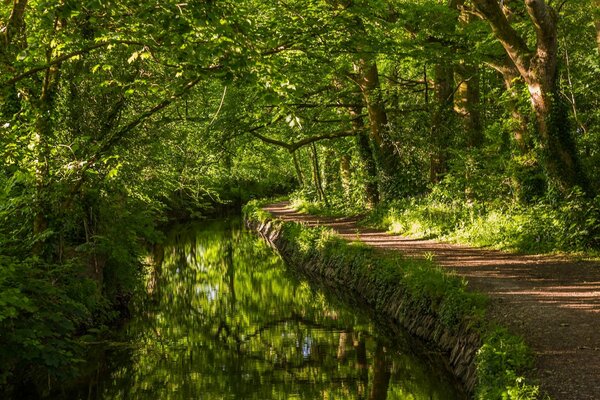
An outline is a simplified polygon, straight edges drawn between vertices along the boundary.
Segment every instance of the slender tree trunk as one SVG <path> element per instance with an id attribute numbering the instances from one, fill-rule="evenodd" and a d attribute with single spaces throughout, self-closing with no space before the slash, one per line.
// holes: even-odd
<path id="1" fill-rule="evenodd" d="M 291 153 L 293 162 L 295 169 L 298 182 L 300 186 L 300 187 L 304 187 L 304 178 L 301 167 L 300 166 L 296 152 L 297 151 L 292 151 Z"/>
<path id="2" fill-rule="evenodd" d="M 340 175 L 342 188 L 346 197 L 349 198 L 351 191 L 351 157 L 347 154 L 343 154 L 340 159 Z"/>
<path id="3" fill-rule="evenodd" d="M 337 359 L 341 362 L 345 361 L 347 353 L 346 354 L 346 349 L 348 345 L 349 339 L 349 334 L 346 332 L 340 332 L 339 335 L 339 339 L 337 353 Z"/>
<path id="4" fill-rule="evenodd" d="M 453 69 L 451 65 L 446 62 L 440 62 L 435 67 L 435 78 L 434 78 L 436 105 L 432 115 L 431 132 L 430 177 L 430 182 L 435 184 L 439 182 L 447 171 L 447 161 L 448 147 L 451 135 L 450 133 L 453 110 Z"/>
<path id="5" fill-rule="evenodd" d="M 323 150 L 324 157 L 323 158 L 323 165 L 322 169 L 323 181 L 323 187 L 324 191 L 328 191 L 331 193 L 335 188 L 338 182 L 339 175 L 338 174 L 335 167 L 335 152 L 329 147 L 325 146 Z"/>
<path id="6" fill-rule="evenodd" d="M 41 95 L 36 102 L 36 123 L 33 141 L 35 180 L 33 234 L 36 239 L 35 245 L 33 249 L 34 254 L 40 255 L 43 250 L 44 242 L 40 237 L 48 227 L 47 215 L 50 209 L 48 189 L 50 149 L 48 142 L 52 134 L 52 129 L 50 117 L 54 103 L 54 92 L 56 88 L 58 76 L 58 69 L 52 68 L 46 71 L 43 82 Z"/>
<path id="7" fill-rule="evenodd" d="M 317 148 L 314 142 L 311 144 L 313 167 L 313 177 L 318 195 L 320 201 L 324 201 L 327 206 L 329 206 L 329 202 L 322 185 L 322 178 L 321 171 L 319 163 Z"/>
<path id="8" fill-rule="evenodd" d="M 352 128 L 356 135 L 356 139 L 358 154 L 361 160 L 365 172 L 367 176 L 367 181 L 365 184 L 365 194 L 367 203 L 372 207 L 376 205 L 379 201 L 379 192 L 377 182 L 377 170 L 369 137 L 367 135 L 363 119 L 359 117 L 362 111 L 358 108 L 350 109 L 350 114 L 352 118 Z"/>

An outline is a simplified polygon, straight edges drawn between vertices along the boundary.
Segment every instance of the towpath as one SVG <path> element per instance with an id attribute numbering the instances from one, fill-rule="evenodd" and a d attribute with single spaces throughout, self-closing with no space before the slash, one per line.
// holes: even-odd
<path id="1" fill-rule="evenodd" d="M 541 384 L 542 390 L 556 400 L 600 400 L 600 267 L 598 263 L 548 256 L 525 256 L 428 240 L 419 240 L 407 237 L 387 234 L 383 231 L 360 227 L 356 223 L 356 219 L 319 217 L 295 212 L 287 202 L 281 202 L 264 208 L 281 220 L 302 222 L 311 226 L 322 225 L 330 227 L 349 240 L 360 240 L 374 247 L 399 251 L 410 256 L 432 255 L 438 264 L 466 278 L 470 289 L 487 294 L 491 299 L 491 317 L 515 333 L 523 336 L 535 353 L 536 359 L 533 377 Z"/>

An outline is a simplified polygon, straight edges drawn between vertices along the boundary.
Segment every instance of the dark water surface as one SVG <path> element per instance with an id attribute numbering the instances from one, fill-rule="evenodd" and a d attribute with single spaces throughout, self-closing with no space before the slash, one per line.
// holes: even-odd
<path id="1" fill-rule="evenodd" d="M 181 226 L 174 231 L 165 247 L 162 264 L 155 270 L 148 273 L 147 292 L 136 298 L 132 319 L 115 335 L 118 339 L 98 346 L 96 359 L 88 363 L 89 376 L 55 394 L 57 398 L 80 399 L 285 399 L 433 399 L 448 400 L 464 398 L 453 379 L 437 355 L 398 330 L 394 332 L 371 321 L 361 307 L 346 304 L 337 296 L 310 283 L 288 270 L 278 256 L 261 238 L 240 228 L 239 221 L 220 221 Z"/>

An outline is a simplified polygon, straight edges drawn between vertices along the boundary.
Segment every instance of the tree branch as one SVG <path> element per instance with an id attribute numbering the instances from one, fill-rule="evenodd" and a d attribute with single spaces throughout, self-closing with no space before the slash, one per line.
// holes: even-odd
<path id="1" fill-rule="evenodd" d="M 6 25 L 1 33 L 2 33 L 2 46 L 3 50 L 7 49 L 11 44 L 13 38 L 15 34 L 19 33 L 24 28 L 24 22 L 25 10 L 27 6 L 28 0 L 14 0 L 13 4 L 13 8 Z"/>
<path id="2" fill-rule="evenodd" d="M 185 85 L 182 89 L 145 112 L 141 114 L 135 119 L 119 130 L 103 143 L 81 169 L 81 178 L 71 191 L 73 196 L 77 193 L 82 186 L 85 180 L 85 172 L 94 165 L 96 160 L 104 153 L 109 150 L 127 135 L 127 134 L 138 126 L 148 118 L 167 107 L 185 94 L 199 83 L 201 78 L 197 77 Z"/>
<path id="3" fill-rule="evenodd" d="M 497 0 L 472 0 L 478 13 L 484 16 L 491 27 L 493 32 L 524 77 L 527 74 L 532 56 L 532 52 L 527 45 L 525 41 L 515 29 L 511 25 L 506 16 L 502 11 L 500 4 Z"/>
<path id="4" fill-rule="evenodd" d="M 268 125 L 261 125 L 263 126 L 256 127 L 249 131 L 250 134 L 264 142 L 270 144 L 285 148 L 291 153 L 292 153 L 302 147 L 315 142 L 323 140 L 327 140 L 338 139 L 338 138 L 354 136 L 356 133 L 352 131 L 341 131 L 314 136 L 302 139 L 296 142 L 289 143 L 265 136 L 257 132 Z"/>
<path id="5" fill-rule="evenodd" d="M 140 45 L 149 48 L 146 44 L 134 41 L 116 40 L 109 41 L 105 41 L 94 44 L 79 50 L 74 51 L 60 56 L 45 64 L 40 66 L 31 68 L 31 69 L 16 76 L 0 84 L 0 86 L 6 86 L 11 85 L 38 72 L 46 70 L 65 61 L 90 52 L 94 50 L 116 44 Z"/>
<path id="6" fill-rule="evenodd" d="M 553 9 L 542 0 L 526 0 L 525 3 L 526 7 L 534 26 L 537 39 L 537 48 L 546 52 L 553 50 L 547 46 L 552 47 L 552 43 L 556 42 L 556 16 Z"/>

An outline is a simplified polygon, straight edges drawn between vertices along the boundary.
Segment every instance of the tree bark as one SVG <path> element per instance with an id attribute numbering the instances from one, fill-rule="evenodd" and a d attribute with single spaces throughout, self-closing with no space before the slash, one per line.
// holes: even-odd
<path id="1" fill-rule="evenodd" d="M 480 99 L 480 87 L 479 70 L 476 66 L 470 65 L 461 65 L 457 70 L 457 74 L 461 82 L 458 88 L 455 100 L 455 111 L 462 117 L 464 129 L 466 133 L 466 142 L 468 148 L 474 148 L 479 147 L 484 143 L 483 127 L 481 118 Z"/>
<path id="2" fill-rule="evenodd" d="M 349 338 L 349 334 L 343 331 L 339 333 L 339 337 L 337 353 L 337 359 L 341 362 L 347 361 L 346 360 L 346 349 L 348 346 Z"/>
<path id="3" fill-rule="evenodd" d="M 367 203 L 370 207 L 374 207 L 379 201 L 379 192 L 377 182 L 377 170 L 370 141 L 365 129 L 365 127 L 363 119 L 358 117 L 361 113 L 360 108 L 350 108 L 350 114 L 352 118 L 352 128 L 355 133 L 357 147 L 359 157 L 363 165 L 364 170 L 367 176 L 365 186 L 365 195 Z"/>
<path id="4" fill-rule="evenodd" d="M 346 197 L 349 198 L 351 191 L 351 157 L 347 154 L 343 154 L 340 159 L 340 164 L 339 162 L 340 170 L 340 176 L 342 188 Z"/>
<path id="5" fill-rule="evenodd" d="M 491 66 L 502 75 L 505 88 L 509 96 L 508 108 L 513 122 L 513 138 L 520 154 L 524 154 L 531 150 L 530 141 L 528 134 L 529 119 L 527 115 L 523 114 L 519 108 L 518 89 L 515 84 L 518 82 L 523 85 L 523 81 L 518 71 L 509 56 L 502 62 L 496 63 L 492 63 Z"/>
<path id="6" fill-rule="evenodd" d="M 324 202 L 329 207 L 329 202 L 327 197 L 323 189 L 321 171 L 319 163 L 318 156 L 317 148 L 314 142 L 311 144 L 311 148 L 313 167 L 313 178 L 318 196 L 319 200 Z"/>
<path id="7" fill-rule="evenodd" d="M 380 187 L 379 192 L 381 197 L 391 197 L 396 189 L 396 180 L 399 170 L 394 147 L 389 134 L 388 118 L 381 94 L 378 68 L 375 60 L 364 55 L 355 66 L 358 75 L 357 82 L 363 97 L 364 102 L 368 112 L 370 133 L 374 143 L 373 150 L 373 154 L 379 170 L 379 181 Z"/>
<path id="8" fill-rule="evenodd" d="M 301 167 L 300 166 L 297 155 L 295 151 L 290 151 L 291 154 L 297 177 L 298 183 L 301 187 L 305 186 L 304 185 L 304 179 Z"/>
<path id="9" fill-rule="evenodd" d="M 25 23 L 24 23 L 26 7 L 27 7 L 28 0 L 13 0 L 13 8 L 6 24 L 0 32 L 0 53 L 2 54 L 4 61 L 9 61 L 9 53 L 11 53 L 11 48 L 23 48 L 26 44 L 24 39 L 25 33 Z"/>

